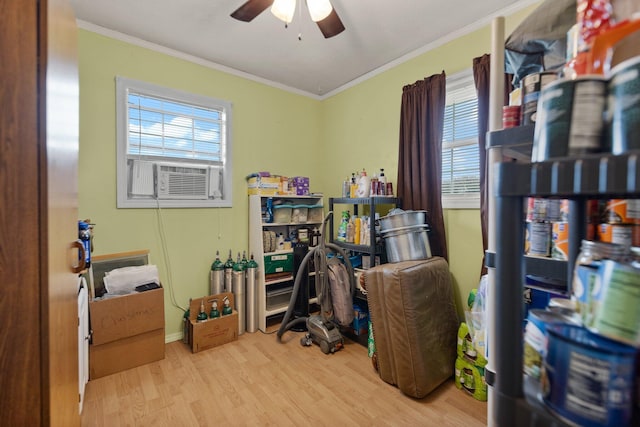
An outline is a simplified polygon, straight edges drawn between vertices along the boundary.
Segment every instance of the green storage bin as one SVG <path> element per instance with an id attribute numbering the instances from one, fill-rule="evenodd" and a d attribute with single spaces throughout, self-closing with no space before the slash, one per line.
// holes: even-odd
<path id="1" fill-rule="evenodd" d="M 264 255 L 264 264 L 265 274 L 269 274 L 287 272 L 293 272 L 293 253 L 284 253 L 280 254 Z"/>

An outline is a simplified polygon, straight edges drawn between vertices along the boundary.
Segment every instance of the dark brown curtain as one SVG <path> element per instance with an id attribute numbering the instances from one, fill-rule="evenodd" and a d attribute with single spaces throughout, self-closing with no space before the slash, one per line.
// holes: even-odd
<path id="1" fill-rule="evenodd" d="M 490 69 L 490 54 L 483 54 L 485 55 L 473 59 L 473 72 L 475 84 L 477 90 L 478 106 L 478 139 L 480 158 L 480 210 L 483 246 L 483 254 L 486 252 L 488 243 L 488 183 L 486 178 L 488 168 L 486 154 L 486 134 L 488 130 L 489 120 Z M 508 105 L 508 96 L 512 89 L 511 79 L 512 75 L 505 73 L 505 96 L 503 105 Z M 481 269 L 481 275 L 486 273 L 484 254 Z"/>
<path id="2" fill-rule="evenodd" d="M 431 231 L 429 237 L 432 254 L 448 259 L 446 240 L 441 199 L 442 140 L 446 94 L 446 76 L 444 70 L 441 74 L 432 76 L 403 87 L 401 106 L 399 154 L 397 192 L 404 210 L 427 210 Z"/>

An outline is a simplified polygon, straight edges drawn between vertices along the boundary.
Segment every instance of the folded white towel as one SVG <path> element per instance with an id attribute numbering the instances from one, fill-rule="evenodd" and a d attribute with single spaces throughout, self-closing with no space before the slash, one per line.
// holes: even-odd
<path id="1" fill-rule="evenodd" d="M 112 270 L 106 273 L 104 277 L 104 285 L 108 294 L 115 295 L 122 295 L 131 293 L 135 291 L 135 287 L 143 284 L 152 283 L 160 284 L 157 265 L 144 265 L 142 266 L 137 266 L 125 267 Z"/>

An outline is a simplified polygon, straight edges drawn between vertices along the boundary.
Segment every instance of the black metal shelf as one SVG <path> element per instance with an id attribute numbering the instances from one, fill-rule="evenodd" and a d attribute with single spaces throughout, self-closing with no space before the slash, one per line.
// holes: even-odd
<path id="1" fill-rule="evenodd" d="M 572 282 L 572 267 L 578 254 L 580 242 L 586 234 L 586 203 L 587 199 L 632 198 L 640 197 L 640 152 L 630 152 L 623 155 L 600 154 L 574 158 L 564 158 L 538 163 L 500 163 L 495 166 L 493 179 L 496 196 L 496 223 L 501 225 L 496 230 L 496 252 L 492 259 L 495 267 L 495 287 L 494 316 L 496 320 L 496 332 L 492 365 L 497 369 L 490 381 L 496 401 L 494 417 L 502 425 L 527 426 L 552 426 L 565 427 L 565 423 L 552 414 L 531 391 L 532 384 L 522 376 L 523 351 L 522 334 L 523 309 L 520 303 L 526 274 L 560 278 L 565 277 L 568 284 Z M 568 262 L 523 256 L 524 232 L 522 224 L 525 197 L 537 197 L 569 199 L 570 225 Z M 508 134 L 506 130 L 492 133 L 499 139 L 494 140 L 492 147 L 498 146 L 496 141 Z"/>
<path id="2" fill-rule="evenodd" d="M 334 205 L 353 205 L 353 215 L 358 215 L 359 206 L 369 206 L 370 215 L 375 216 L 376 206 L 383 205 L 395 205 L 395 207 L 400 207 L 400 199 L 394 197 L 380 196 L 373 196 L 366 198 L 329 198 L 329 210 L 334 212 L 330 220 L 329 236 L 331 242 L 345 249 L 361 253 L 370 257 L 370 265 L 372 268 L 375 264 L 375 258 L 377 254 L 384 258 L 384 247 L 382 243 L 376 243 L 375 221 L 371 221 L 370 228 L 370 241 L 365 245 L 358 245 L 351 243 L 338 241 L 334 239 L 335 222 L 339 221 L 334 210 Z"/>
<path id="3" fill-rule="evenodd" d="M 503 129 L 499 131 L 487 132 L 486 149 L 501 147 L 503 155 L 519 161 L 527 163 L 530 162 L 532 153 L 532 145 L 534 134 L 534 125 L 529 125 Z"/>
<path id="4" fill-rule="evenodd" d="M 591 198 L 628 198 L 637 194 L 640 190 L 640 152 L 631 152 L 623 155 L 597 154 L 577 158 L 563 158 L 550 161 L 526 164 L 520 163 L 501 163 L 496 165 L 495 175 L 496 191 L 496 196 L 529 196 L 570 199 Z"/>

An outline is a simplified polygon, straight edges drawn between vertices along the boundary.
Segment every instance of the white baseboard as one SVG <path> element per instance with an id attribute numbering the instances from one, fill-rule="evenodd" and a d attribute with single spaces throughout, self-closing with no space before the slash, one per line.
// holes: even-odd
<path id="1" fill-rule="evenodd" d="M 178 333 L 169 334 L 165 335 L 165 343 L 168 343 L 176 341 L 181 341 L 183 338 L 183 333 L 181 332 L 176 332 Z"/>

